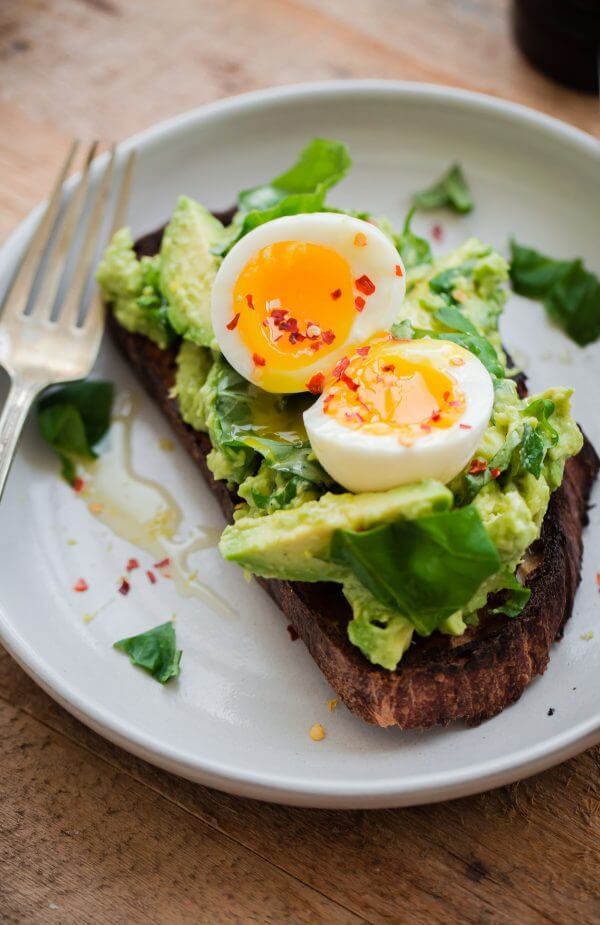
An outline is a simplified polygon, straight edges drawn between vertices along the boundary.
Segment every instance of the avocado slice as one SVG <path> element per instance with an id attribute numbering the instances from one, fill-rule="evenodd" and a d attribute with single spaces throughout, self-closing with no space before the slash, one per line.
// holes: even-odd
<path id="1" fill-rule="evenodd" d="M 225 529 L 219 545 L 221 553 L 225 559 L 236 562 L 260 577 L 305 581 L 344 581 L 347 574 L 345 567 L 326 561 L 333 533 L 338 529 L 361 530 L 404 518 L 413 519 L 450 508 L 453 500 L 452 493 L 440 482 L 428 480 L 417 484 L 402 486 L 388 491 L 356 494 L 339 494 L 327 493 L 317 500 L 308 502 L 295 509 L 284 509 L 260 518 L 243 518 Z"/>
<path id="2" fill-rule="evenodd" d="M 201 346 L 214 346 L 214 337 L 211 321 L 211 290 L 220 260 L 211 250 L 225 240 L 225 227 L 201 205 L 187 196 L 181 196 L 171 219 L 164 232 L 160 253 L 161 287 L 169 305 L 168 314 L 170 323 L 177 333 Z"/>

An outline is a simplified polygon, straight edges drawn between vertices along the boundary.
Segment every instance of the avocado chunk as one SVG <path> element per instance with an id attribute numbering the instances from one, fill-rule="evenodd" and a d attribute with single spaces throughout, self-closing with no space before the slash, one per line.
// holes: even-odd
<path id="1" fill-rule="evenodd" d="M 310 501 L 297 508 L 280 510 L 261 518 L 243 518 L 225 529 L 219 545 L 220 550 L 225 559 L 236 562 L 258 576 L 288 580 L 309 581 L 344 581 L 348 571 L 342 566 L 326 561 L 333 535 L 336 530 L 362 530 L 403 518 L 414 519 L 451 508 L 453 496 L 447 488 L 437 481 L 429 480 L 421 483 L 399 487 L 386 492 L 327 494 L 315 501 Z"/>
<path id="2" fill-rule="evenodd" d="M 225 239 L 225 230 L 222 224 L 201 205 L 188 197 L 182 196 L 179 200 L 171 219 L 164 232 L 160 254 L 161 280 L 162 290 L 169 305 L 168 311 L 170 323 L 177 333 L 201 346 L 214 346 L 214 337 L 211 321 L 211 291 L 220 260 L 211 251 Z"/>

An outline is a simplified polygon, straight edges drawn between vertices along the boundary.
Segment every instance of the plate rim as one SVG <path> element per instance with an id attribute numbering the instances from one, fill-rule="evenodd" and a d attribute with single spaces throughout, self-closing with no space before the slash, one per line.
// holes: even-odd
<path id="1" fill-rule="evenodd" d="M 21 635 L 4 608 L 0 604 L 0 641 L 25 672 L 58 703 L 96 732 L 126 750 L 166 770 L 205 785 L 238 795 L 294 805 L 335 808 L 377 808 L 429 803 L 473 794 L 538 773 L 600 742 L 600 713 L 534 746 L 513 751 L 500 760 L 496 758 L 455 771 L 386 778 L 371 782 L 322 781 L 316 778 L 254 772 L 219 761 L 199 757 L 186 750 L 165 745 L 99 705 L 94 699 L 80 692 L 63 679 Z M 259 109 L 284 100 L 315 100 L 331 95 L 400 97 L 449 102 L 474 112 L 478 110 L 541 130 L 555 141 L 565 143 L 592 156 L 600 154 L 600 142 L 593 135 L 537 110 L 502 98 L 463 89 L 434 84 L 380 79 L 355 79 L 299 83 L 263 89 L 226 98 L 181 113 L 146 128 L 121 142 L 118 147 L 123 154 L 135 148 L 151 146 L 193 125 L 219 117 Z M 40 202 L 14 230 L 0 249 L 0 261 L 21 250 L 45 204 Z M 97 168 L 108 153 L 98 159 Z"/>

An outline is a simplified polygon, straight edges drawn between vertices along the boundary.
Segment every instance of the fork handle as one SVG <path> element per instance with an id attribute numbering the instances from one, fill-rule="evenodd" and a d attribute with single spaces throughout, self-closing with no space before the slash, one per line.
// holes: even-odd
<path id="1" fill-rule="evenodd" d="M 38 383 L 15 380 L 11 384 L 10 390 L 0 417 L 0 498 L 1 500 L 6 480 L 16 451 L 21 432 L 33 400 L 43 386 Z"/>

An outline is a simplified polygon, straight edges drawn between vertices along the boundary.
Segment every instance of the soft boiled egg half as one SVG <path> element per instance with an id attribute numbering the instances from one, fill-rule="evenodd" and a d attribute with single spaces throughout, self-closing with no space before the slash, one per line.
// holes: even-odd
<path id="1" fill-rule="evenodd" d="M 289 393 L 315 390 L 315 378 L 330 370 L 352 345 L 362 343 L 378 331 L 388 329 L 398 316 L 405 291 L 405 274 L 401 259 L 392 242 L 375 225 L 346 215 L 334 213 L 314 213 L 284 217 L 261 225 L 242 238 L 225 257 L 217 273 L 212 290 L 212 322 L 216 340 L 226 359 L 242 376 L 269 392 Z"/>
<path id="2" fill-rule="evenodd" d="M 446 483 L 459 473 L 473 455 L 490 418 L 493 400 L 493 384 L 488 371 L 473 354 L 452 342 L 426 338 L 402 342 L 384 334 L 349 352 L 338 362 L 330 377 L 324 382 L 322 395 L 304 414 L 305 427 L 313 450 L 326 471 L 345 488 L 353 492 L 375 491 L 432 478 Z"/>

